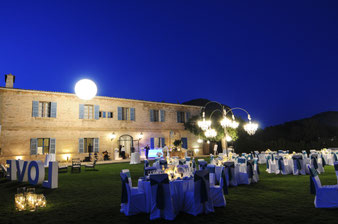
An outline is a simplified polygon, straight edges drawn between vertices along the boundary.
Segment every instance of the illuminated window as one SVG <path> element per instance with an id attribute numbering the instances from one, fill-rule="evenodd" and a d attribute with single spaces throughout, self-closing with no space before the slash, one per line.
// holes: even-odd
<path id="1" fill-rule="evenodd" d="M 93 105 L 84 105 L 84 119 L 93 119 L 93 113 L 94 115 L 93 107 L 94 109 Z"/>
<path id="2" fill-rule="evenodd" d="M 49 153 L 49 151 L 50 139 L 48 138 L 39 138 L 37 139 L 38 141 L 37 154 L 39 155 L 43 155 L 47 153 Z"/>
<path id="3" fill-rule="evenodd" d="M 51 103 L 49 102 L 39 102 L 38 115 L 38 117 L 50 117 L 51 113 L 50 114 L 51 110 Z"/>

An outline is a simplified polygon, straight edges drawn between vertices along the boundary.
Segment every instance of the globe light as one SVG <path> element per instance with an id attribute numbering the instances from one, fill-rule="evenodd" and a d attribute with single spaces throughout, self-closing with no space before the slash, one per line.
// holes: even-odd
<path id="1" fill-rule="evenodd" d="M 212 129 L 210 128 L 205 131 L 205 136 L 208 138 L 212 138 L 216 137 L 217 133 L 215 129 Z"/>
<path id="2" fill-rule="evenodd" d="M 203 140 L 199 138 L 197 141 L 197 143 L 203 143 Z"/>
<path id="3" fill-rule="evenodd" d="M 143 133 L 141 133 L 143 132 L 139 133 L 137 137 L 138 137 L 138 138 L 140 141 L 143 137 Z"/>
<path id="4" fill-rule="evenodd" d="M 91 80 L 87 79 L 81 79 L 83 80 L 78 81 L 75 86 L 75 92 L 78 97 L 83 100 L 90 100 L 96 96 L 97 92 L 97 87 L 95 83 Z"/>
<path id="5" fill-rule="evenodd" d="M 234 129 L 236 129 L 239 125 L 239 123 L 235 121 L 235 118 L 233 114 L 232 116 L 232 120 L 231 120 L 224 115 L 223 121 L 222 119 L 221 121 L 221 125 L 223 128 L 230 127 Z"/>
<path id="6" fill-rule="evenodd" d="M 227 135 L 226 136 L 226 141 L 228 142 L 232 141 L 232 140 L 231 136 Z"/>
<path id="7" fill-rule="evenodd" d="M 207 144 L 210 144 L 210 141 L 208 139 Z"/>
<path id="8" fill-rule="evenodd" d="M 252 123 L 250 119 L 249 123 L 245 124 L 244 126 L 244 130 L 250 135 L 254 135 L 256 131 L 258 128 L 258 124 L 256 123 Z"/>

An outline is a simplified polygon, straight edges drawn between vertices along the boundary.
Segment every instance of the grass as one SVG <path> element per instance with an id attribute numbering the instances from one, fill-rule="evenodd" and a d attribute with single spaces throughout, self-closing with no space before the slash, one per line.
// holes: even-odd
<path id="1" fill-rule="evenodd" d="M 65 173 L 59 173 L 59 188 L 53 190 L 37 187 L 36 192 L 45 194 L 47 199 L 47 207 L 40 209 L 36 212 L 16 212 L 14 206 L 14 196 L 17 187 L 26 186 L 25 183 L 12 182 L 2 179 L 0 183 L 0 224 L 11 223 L 19 224 L 40 223 L 142 223 L 150 222 L 148 214 L 127 217 L 120 213 L 120 201 L 121 185 L 119 173 L 122 169 L 130 169 L 135 187 L 138 177 L 143 174 L 143 164 L 133 165 L 122 163 L 120 164 L 97 165 L 97 171 L 85 171 L 83 167 L 81 173 L 70 173 L 70 169 Z M 227 204 L 226 208 L 216 208 L 214 214 L 202 215 L 196 217 L 182 213 L 176 217 L 175 223 L 253 223 L 337 223 L 337 209 L 314 209 L 314 195 L 309 194 L 309 176 L 287 176 L 268 174 L 264 171 L 265 166 L 261 165 L 260 181 L 252 185 L 229 188 L 229 193 L 226 197 Z M 319 175 L 323 185 L 332 185 L 337 183 L 333 167 L 325 166 L 325 174 Z M 157 220 L 150 223 L 165 223 L 165 220 Z"/>

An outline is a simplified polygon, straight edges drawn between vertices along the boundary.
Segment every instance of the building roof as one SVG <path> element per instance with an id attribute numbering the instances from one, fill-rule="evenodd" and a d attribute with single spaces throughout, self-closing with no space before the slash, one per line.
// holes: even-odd
<path id="1" fill-rule="evenodd" d="M 198 108 L 202 108 L 201 106 L 189 105 L 172 103 L 160 102 L 155 101 L 151 101 L 135 99 L 120 98 L 116 97 L 100 96 L 96 96 L 93 98 L 104 99 L 111 99 L 122 100 L 138 102 L 153 103 L 166 105 L 177 106 L 189 107 Z M 0 87 L 0 90 L 15 91 L 26 92 L 50 94 L 64 95 L 77 97 L 76 94 L 72 93 L 60 92 L 54 91 L 50 91 L 32 90 L 16 88 L 12 88 Z"/>

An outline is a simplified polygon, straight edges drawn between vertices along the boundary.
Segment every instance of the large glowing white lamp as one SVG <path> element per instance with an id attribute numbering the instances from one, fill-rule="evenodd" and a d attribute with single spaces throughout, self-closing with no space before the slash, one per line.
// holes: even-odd
<path id="1" fill-rule="evenodd" d="M 95 83 L 91 80 L 87 79 L 83 79 L 79 81 L 78 81 L 75 86 L 75 92 L 77 96 L 81 99 L 86 100 L 90 100 L 96 96 L 97 92 L 97 87 Z"/>

